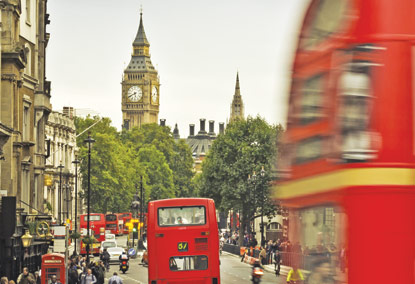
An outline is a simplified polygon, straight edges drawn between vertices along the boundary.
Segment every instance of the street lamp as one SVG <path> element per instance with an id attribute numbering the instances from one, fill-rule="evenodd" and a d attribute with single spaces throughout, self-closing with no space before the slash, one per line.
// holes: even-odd
<path id="1" fill-rule="evenodd" d="M 58 225 L 61 225 L 61 200 L 62 182 L 62 169 L 65 167 L 61 164 L 63 163 L 61 161 L 59 167 L 58 165 L 59 171 L 60 181 L 59 185 L 58 198 Z"/>
<path id="2" fill-rule="evenodd" d="M 64 199 L 66 202 L 66 220 L 69 219 L 69 185 L 67 184 L 64 185 L 65 190 L 65 194 L 66 198 Z"/>
<path id="3" fill-rule="evenodd" d="M 25 248 L 24 263 L 25 267 L 26 265 L 26 258 L 27 258 L 29 254 L 28 249 L 31 245 L 33 237 L 34 236 L 30 235 L 29 230 L 26 229 L 25 233 L 26 234 L 21 237 L 23 247 Z"/>
<path id="4" fill-rule="evenodd" d="M 264 198 L 265 200 L 264 191 L 264 186 L 262 186 L 261 189 L 261 195 L 262 199 L 261 208 L 261 230 L 260 228 L 261 234 L 261 246 L 264 246 L 264 225 L 263 221 L 264 209 Z M 264 166 L 262 166 L 260 173 L 262 180 L 264 179 L 265 173 Z"/>
<path id="5" fill-rule="evenodd" d="M 88 194 L 87 199 L 87 237 L 90 241 L 90 176 L 91 156 L 91 144 L 95 142 L 95 140 L 91 138 L 90 131 L 88 134 L 88 138 L 83 141 L 88 144 L 88 175 L 87 190 Z M 87 264 L 89 264 L 89 257 L 90 245 L 89 242 L 86 246 L 87 260 Z"/>
<path id="6" fill-rule="evenodd" d="M 77 232 L 77 204 L 78 206 L 77 198 L 78 194 L 77 189 L 78 180 L 77 175 L 77 169 L 78 165 L 80 162 L 77 158 L 77 156 L 75 156 L 75 160 L 71 162 L 74 164 L 75 164 L 75 232 Z M 75 240 L 74 249 L 74 255 L 78 254 L 76 248 L 77 240 Z"/>
<path id="7" fill-rule="evenodd" d="M 30 235 L 29 230 L 26 229 L 25 233 L 26 234 L 21 237 L 23 247 L 26 248 L 30 247 L 32 242 L 33 237 L 34 236 Z"/>
<path id="8" fill-rule="evenodd" d="M 143 216 L 144 210 L 144 199 L 143 186 L 142 177 L 141 175 L 140 184 L 140 232 L 139 247 L 140 249 L 144 249 L 143 241 L 142 236 L 143 235 L 142 226 L 144 220 Z"/>

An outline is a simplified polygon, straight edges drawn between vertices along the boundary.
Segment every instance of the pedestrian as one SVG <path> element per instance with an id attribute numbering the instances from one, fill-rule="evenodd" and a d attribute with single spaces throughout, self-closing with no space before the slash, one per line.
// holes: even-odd
<path id="1" fill-rule="evenodd" d="M 9 282 L 7 283 L 12 284 L 16 284 L 14 280 L 9 280 Z"/>
<path id="2" fill-rule="evenodd" d="M 56 275 L 52 275 L 50 279 L 50 283 L 53 284 L 61 284 L 61 282 L 57 280 L 57 276 Z"/>
<path id="3" fill-rule="evenodd" d="M 35 271 L 34 276 L 35 284 L 41 284 L 41 279 L 39 273 L 39 271 Z"/>
<path id="4" fill-rule="evenodd" d="M 92 270 L 89 268 L 88 267 L 86 274 L 83 275 L 81 280 L 81 284 L 95 284 L 97 282 L 96 277 L 92 274 Z"/>
<path id="5" fill-rule="evenodd" d="M 93 274 L 95 275 L 96 279 L 96 283 L 99 284 L 104 284 L 105 278 L 105 268 L 102 261 L 98 261 L 98 263 L 96 263 L 93 270 Z"/>
<path id="6" fill-rule="evenodd" d="M 264 247 L 262 247 L 260 251 L 259 258 L 260 263 L 261 265 L 265 265 L 266 263 L 266 251 Z"/>
<path id="7" fill-rule="evenodd" d="M 104 268 L 105 267 L 107 272 L 109 271 L 109 267 L 110 255 L 107 250 L 108 249 L 104 248 L 102 256 L 102 260 L 104 264 Z"/>
<path id="8" fill-rule="evenodd" d="M 68 283 L 71 284 L 77 284 L 78 282 L 78 274 L 75 263 L 71 263 L 69 268 L 68 271 Z"/>
<path id="9" fill-rule="evenodd" d="M 28 268 L 24 266 L 23 271 L 18 277 L 17 280 L 17 284 L 33 284 L 34 280 L 34 278 L 33 274 L 29 273 Z"/>
<path id="10" fill-rule="evenodd" d="M 281 256 L 279 250 L 276 250 L 274 256 L 274 261 L 275 269 L 274 267 L 276 275 L 278 278 L 280 274 L 280 270 Z"/>
<path id="11" fill-rule="evenodd" d="M 122 279 L 118 276 L 117 272 L 114 272 L 112 277 L 109 279 L 108 284 L 123 284 L 123 283 Z"/>
<path id="12" fill-rule="evenodd" d="M 4 276 L 5 277 L 1 277 L 0 282 L 2 284 L 8 284 L 9 283 L 8 278 Z"/>

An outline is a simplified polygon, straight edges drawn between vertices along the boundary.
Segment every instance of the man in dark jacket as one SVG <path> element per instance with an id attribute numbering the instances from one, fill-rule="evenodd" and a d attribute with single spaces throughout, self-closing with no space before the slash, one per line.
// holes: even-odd
<path id="1" fill-rule="evenodd" d="M 77 284 L 78 282 L 78 274 L 77 270 L 76 265 L 75 263 L 71 263 L 71 264 L 68 271 L 69 284 Z"/>
<path id="2" fill-rule="evenodd" d="M 277 278 L 280 274 L 280 270 L 281 256 L 279 250 L 276 250 L 274 255 L 274 259 L 275 271 Z"/>

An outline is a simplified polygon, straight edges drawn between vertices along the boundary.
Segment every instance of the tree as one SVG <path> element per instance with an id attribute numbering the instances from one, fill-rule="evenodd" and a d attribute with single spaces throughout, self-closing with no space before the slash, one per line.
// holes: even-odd
<path id="1" fill-rule="evenodd" d="M 194 187 L 192 181 L 193 174 L 192 169 L 192 159 L 190 148 L 185 144 L 184 140 L 180 140 L 176 143 L 169 128 L 160 126 L 156 124 L 146 124 L 139 128 L 118 132 L 115 127 L 111 126 L 111 120 L 107 118 L 93 117 L 82 118 L 76 117 L 75 122 L 77 132 L 81 133 L 96 122 L 96 125 L 89 129 L 91 136 L 97 141 L 92 145 L 91 162 L 91 205 L 92 211 L 104 213 L 108 211 L 117 212 L 129 211 L 131 202 L 142 177 L 143 185 L 145 192 L 145 201 L 163 198 L 193 196 Z M 84 141 L 88 135 L 88 131 L 77 137 L 77 144 L 79 148 L 79 157 L 81 161 L 80 169 L 82 177 L 87 177 L 88 163 L 88 146 Z M 87 189 L 87 178 L 83 178 L 83 188 Z"/>
<path id="2" fill-rule="evenodd" d="M 80 133 L 94 123 L 98 122 L 95 126 L 90 129 L 91 136 L 96 142 L 92 144 L 91 157 L 91 212 L 104 212 L 110 211 L 115 212 L 120 212 L 128 210 L 134 191 L 134 177 L 136 171 L 141 172 L 140 165 L 135 162 L 131 151 L 122 143 L 119 135 L 116 129 L 110 125 L 111 121 L 107 118 L 93 117 L 81 118 L 77 117 L 75 120 L 76 129 Z M 81 161 L 80 169 L 82 177 L 87 177 L 88 170 L 88 145 L 84 141 L 89 133 L 85 132 L 77 138 L 77 145 L 79 148 L 79 157 Z M 83 188 L 87 190 L 87 178 L 82 179 Z M 85 198 L 86 192 L 83 197 Z"/>
<path id="3" fill-rule="evenodd" d="M 134 128 L 129 131 L 124 130 L 121 135 L 123 142 L 129 145 L 132 149 L 138 153 L 141 148 L 149 145 L 153 146 L 164 155 L 168 167 L 172 170 L 174 193 L 174 197 L 190 197 L 195 195 L 194 186 L 192 182 L 193 174 L 192 169 L 193 165 L 193 161 L 190 148 L 182 138 L 176 142 L 173 137 L 170 128 L 165 126 L 160 126 L 156 124 L 146 124 L 139 128 Z"/>
<path id="4" fill-rule="evenodd" d="M 214 142 L 210 151 L 202 165 L 202 172 L 198 186 L 200 195 L 214 199 L 216 204 L 222 211 L 237 210 L 242 214 L 242 221 L 243 227 L 248 227 L 249 222 L 261 215 L 259 210 L 264 200 L 264 209 L 265 215 L 273 215 L 276 210 L 272 201 L 269 197 L 269 183 L 271 179 L 271 167 L 277 153 L 276 143 L 278 134 L 282 131 L 281 125 L 275 126 L 267 124 L 265 120 L 259 117 L 254 118 L 249 117 L 245 120 L 236 120 L 228 125 L 224 134 L 219 135 Z M 255 183 L 248 181 L 248 177 L 255 172 L 258 174 Z M 258 177 L 262 167 L 264 167 L 264 176 Z"/>

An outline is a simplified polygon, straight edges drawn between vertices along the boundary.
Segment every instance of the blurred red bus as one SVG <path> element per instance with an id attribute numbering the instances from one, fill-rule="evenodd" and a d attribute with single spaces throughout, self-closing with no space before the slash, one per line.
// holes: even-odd
<path id="1" fill-rule="evenodd" d="M 110 213 L 105 215 L 106 231 L 110 231 L 113 234 L 117 235 L 117 236 L 122 234 L 123 232 L 123 221 L 122 217 L 118 214 L 114 213 Z"/>
<path id="2" fill-rule="evenodd" d="M 129 233 L 129 229 L 127 225 L 127 223 L 129 223 L 132 218 L 132 213 L 130 212 L 126 212 L 124 213 L 120 213 L 121 216 L 123 220 L 123 234 L 127 234 Z"/>
<path id="3" fill-rule="evenodd" d="M 93 234 L 97 242 L 90 246 L 90 253 L 97 255 L 99 254 L 99 251 L 101 242 L 105 240 L 105 229 L 106 225 L 105 220 L 105 215 L 98 213 L 90 213 L 90 226 L 91 234 Z M 81 214 L 80 217 L 80 225 L 81 231 L 83 236 L 87 236 L 87 214 Z M 85 255 L 86 253 L 86 245 L 81 241 L 81 245 L 80 254 Z"/>
<path id="4" fill-rule="evenodd" d="M 219 249 L 218 228 L 214 201 L 210 199 L 194 198 L 182 198 L 178 199 L 174 199 L 151 201 L 148 204 L 148 224 L 147 228 L 148 248 L 148 284 L 175 283 L 180 283 L 184 284 L 189 283 L 220 283 L 219 258 Z"/>
<path id="5" fill-rule="evenodd" d="M 312 0 L 306 12 L 294 61 L 288 111 L 287 127 L 282 147 L 281 180 L 275 187 L 275 198 L 290 208 L 287 238 L 302 251 L 302 257 L 298 260 L 313 280 L 330 277 L 332 283 L 414 283 L 415 244 L 415 181 L 414 177 L 415 157 L 415 112 L 415 5 L 413 0 Z M 386 265 L 387 269 L 378 270 Z"/>

